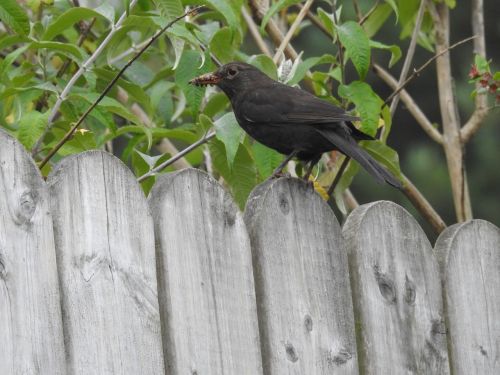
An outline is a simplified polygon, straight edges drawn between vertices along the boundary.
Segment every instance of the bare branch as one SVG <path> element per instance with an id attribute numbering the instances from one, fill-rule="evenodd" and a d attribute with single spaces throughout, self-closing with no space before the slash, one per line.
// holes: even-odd
<path id="1" fill-rule="evenodd" d="M 474 111 L 470 118 L 466 123 L 460 130 L 460 136 L 462 144 L 466 144 L 479 129 L 483 123 L 484 120 L 489 113 L 491 107 L 477 107 Z M 478 104 L 482 105 L 483 104 L 476 101 L 476 105 Z"/>
<path id="2" fill-rule="evenodd" d="M 440 144 L 444 143 L 443 142 L 443 138 L 441 134 L 433 125 L 418 105 L 406 90 L 401 90 L 399 94 L 402 100 L 405 104 L 409 111 L 417 122 L 428 135 L 435 141 Z M 378 64 L 373 64 L 374 71 L 385 83 L 395 90 L 398 88 L 398 83 L 394 77 L 387 71 Z"/>
<path id="3" fill-rule="evenodd" d="M 403 175 L 404 182 L 403 185 L 403 191 L 407 197 L 413 205 L 433 228 L 436 234 L 439 234 L 446 228 L 446 224 L 432 206 L 413 184 L 407 177 Z"/>
<path id="4" fill-rule="evenodd" d="M 69 139 L 83 122 L 88 115 L 99 103 L 107 94 L 129 66 L 142 55 L 143 52 L 164 32 L 174 24 L 187 16 L 197 12 L 197 11 L 203 7 L 200 6 L 192 9 L 180 16 L 174 19 L 156 33 L 142 49 L 126 64 L 123 67 L 109 83 L 96 100 L 85 112 L 56 145 L 41 162 L 39 168 L 41 169 L 51 158 Z"/>
<path id="5" fill-rule="evenodd" d="M 472 115 L 465 125 L 461 128 L 461 138 L 462 144 L 466 144 L 482 125 L 483 121 L 489 112 L 486 93 L 477 93 L 475 100 L 475 109 Z M 484 25 L 484 11 L 483 0 L 472 0 L 472 9 L 471 13 L 473 34 L 478 37 L 474 40 L 474 53 L 483 57 L 486 58 L 485 28 Z M 480 88 L 480 83 L 476 83 L 476 89 Z"/>
<path id="6" fill-rule="evenodd" d="M 39 151 L 45 137 L 51 129 L 55 119 L 58 114 L 61 104 L 67 97 L 73 86 L 78 80 L 90 67 L 97 58 L 104 50 L 107 45 L 123 23 L 127 16 L 126 10 L 120 17 L 116 23 L 112 26 L 111 30 L 103 41 L 99 45 L 94 52 L 80 67 L 68 82 L 53 107 L 49 115 L 47 125 L 39 139 L 36 142 L 32 150 L 32 156 L 36 155 Z M 129 7 L 131 9 L 135 6 L 138 0 L 131 0 Z"/>
<path id="7" fill-rule="evenodd" d="M 426 0 L 421 0 L 420 5 L 415 22 L 415 26 L 412 35 L 405 60 L 403 65 L 398 83 L 398 88 L 406 80 L 408 72 L 412 62 L 416 48 L 416 45 L 422 22 L 426 3 Z M 399 99 L 399 94 L 396 94 L 393 98 L 390 107 L 391 116 L 394 116 L 398 103 Z"/>
<path id="8" fill-rule="evenodd" d="M 453 49 L 471 40 L 476 38 L 476 36 L 471 36 L 460 41 L 450 46 L 447 43 L 447 47 L 439 52 L 428 60 L 418 68 L 414 70 L 411 76 L 405 80 L 403 84 L 401 85 L 385 100 L 384 105 L 387 105 L 393 98 L 395 96 L 403 89 L 416 77 L 426 68 L 433 62 Z"/>
<path id="9" fill-rule="evenodd" d="M 458 115 L 458 109 L 454 93 L 449 50 L 449 32 L 450 28 L 449 11 L 448 6 L 444 3 L 437 4 L 431 3 L 430 6 L 436 32 L 436 49 L 437 53 L 436 66 L 439 95 L 440 109 L 443 125 L 443 144 L 449 172 L 454 205 L 457 221 L 461 222 L 472 219 L 472 210 L 466 177 L 465 168 L 463 160 L 463 152 L 460 131 L 460 121 Z"/>
<path id="10" fill-rule="evenodd" d="M 307 0 L 303 7 L 301 9 L 295 20 L 291 26 L 287 33 L 281 42 L 272 60 L 276 63 L 278 63 L 285 48 L 289 43 L 296 30 L 299 26 L 309 9 L 313 2 L 313 0 Z"/>
<path id="11" fill-rule="evenodd" d="M 268 56 L 272 55 L 271 54 L 270 50 L 269 50 L 267 45 L 260 35 L 257 25 L 256 25 L 251 16 L 248 12 L 244 6 L 242 6 L 241 11 L 242 14 L 244 19 L 248 26 L 248 28 L 253 38 L 261 52 Z"/>
<path id="12" fill-rule="evenodd" d="M 215 137 L 215 131 L 213 131 L 206 134 L 206 135 L 196 142 L 187 147 L 168 160 L 159 165 L 137 179 L 138 182 L 142 182 L 146 179 L 155 175 L 167 167 L 186 155 L 198 147 L 206 143 L 211 139 Z"/>

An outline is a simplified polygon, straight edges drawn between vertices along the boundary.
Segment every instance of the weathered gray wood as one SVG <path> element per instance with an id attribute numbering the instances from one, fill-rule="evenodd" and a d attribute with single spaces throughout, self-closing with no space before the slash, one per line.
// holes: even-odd
<path id="1" fill-rule="evenodd" d="M 269 181 L 255 189 L 250 196 L 245 212 L 245 219 L 250 235 L 252 246 L 264 369 L 265 374 L 357 374 L 358 370 L 352 305 L 349 281 L 347 257 L 339 225 L 331 210 L 309 185 L 297 180 L 284 178 Z"/>
<path id="2" fill-rule="evenodd" d="M 20 144 L 0 129 L 0 346 L 0 374 L 5 375 L 34 374 L 54 374 L 65 375 L 64 353 L 61 314 L 59 302 L 59 291 L 53 233 L 47 188 L 32 160 Z"/>
<path id="3" fill-rule="evenodd" d="M 435 248 L 439 257 L 442 274 L 447 322 L 449 332 L 448 337 L 452 370 L 454 375 L 468 375 L 472 374 L 491 375 L 500 375 L 500 229 L 492 224 L 482 220 L 474 220 L 465 223 L 457 224 L 446 229 L 440 236 L 436 244 Z"/>
<path id="4" fill-rule="evenodd" d="M 357 328 L 358 350 L 360 354 L 360 369 L 363 374 L 397 375 L 404 374 L 449 374 L 443 312 L 438 263 L 433 255 L 431 245 L 416 221 L 401 207 L 391 202 L 381 201 L 361 206 L 351 213 L 343 229 L 348 248 L 351 282 Z"/>
<path id="5" fill-rule="evenodd" d="M 257 375 L 262 373 L 254 287 L 249 239 L 242 217 L 231 198 L 214 179 L 199 170 L 187 169 L 177 173 L 161 176 L 153 187 L 149 200 L 155 223 L 161 316 L 164 324 L 164 346 L 168 372 L 172 374 L 227 375 L 240 374 Z"/>
<path id="6" fill-rule="evenodd" d="M 104 152 L 92 151 L 67 158 L 57 165 L 49 177 L 56 249 L 61 286 L 64 328 L 68 365 L 68 374 L 97 375 L 163 374 L 164 370 L 157 293 L 153 224 L 145 197 L 131 172 L 118 159 Z"/>

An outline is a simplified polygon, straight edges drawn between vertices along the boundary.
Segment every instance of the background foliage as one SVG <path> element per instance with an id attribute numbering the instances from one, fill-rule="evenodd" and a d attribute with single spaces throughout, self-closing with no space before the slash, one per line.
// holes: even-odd
<path id="1" fill-rule="evenodd" d="M 168 167 L 162 173 L 190 165 L 204 169 L 228 185 L 240 207 L 244 207 L 249 192 L 270 175 L 283 157 L 248 138 L 237 125 L 226 97 L 216 89 L 197 87 L 187 84 L 192 77 L 217 69 L 217 62 L 245 61 L 255 65 L 274 78 L 291 85 L 300 85 L 320 97 L 351 110 L 363 119 L 357 126 L 372 135 L 382 132 L 381 140 L 362 144 L 367 150 L 396 174 L 400 176 L 399 157 L 404 171 L 423 192 L 449 224 L 454 221 L 447 169 L 442 154 L 418 128 L 403 105 L 392 120 L 389 108 L 381 105 L 391 92 L 371 71 L 374 61 L 396 73 L 400 70 L 417 17 L 420 0 L 338 1 L 334 18 L 331 1 L 314 1 L 309 15 L 293 29 L 301 8 L 310 4 L 292 0 L 273 1 L 260 16 L 255 1 L 229 0 L 178 0 L 95 2 L 60 0 L 3 0 L 0 9 L 0 125 L 31 151 L 37 161 L 41 161 L 96 99 L 117 73 L 161 27 L 184 13 L 186 6 L 207 5 L 203 10 L 176 23 L 134 62 L 73 135 L 41 170 L 44 175 L 49 174 L 52 165 L 65 156 L 95 148 L 105 148 L 127 163 L 138 178 L 214 129 L 217 136 Z M 466 164 L 470 166 L 472 199 L 477 216 L 499 223 L 498 204 L 494 193 L 500 184 L 493 162 L 499 157 L 498 126 L 489 125 L 475 138 L 470 152 L 466 154 Z M 458 100 L 463 117 L 467 117 L 473 109 L 474 82 L 489 81 L 481 87 L 491 94 L 490 103 L 494 105 L 499 76 L 488 60 L 474 57 L 469 44 L 454 50 Z M 388 198 L 412 209 L 406 197 L 388 187 L 376 185 L 355 163 L 350 163 L 334 193 L 340 211 L 347 210 L 343 194 L 350 185 L 360 201 Z M 409 88 L 438 129 L 440 120 L 437 106 L 436 75 L 431 66 L 414 79 Z M 430 12 L 425 12 L 418 36 L 414 67 L 433 56 L 435 48 L 435 29 Z M 460 26 L 467 21 L 470 3 L 445 0 L 430 3 L 444 3 L 452 12 L 452 41 L 472 35 L 470 28 Z M 325 156 L 315 175 L 319 192 L 332 182 L 343 158 L 333 153 Z M 293 32 L 291 43 L 300 54 L 295 60 L 288 53 L 272 56 L 279 43 L 272 43 L 271 22 L 285 34 L 292 28 Z M 242 12 L 252 15 L 257 31 L 270 53 L 265 54 L 250 31 L 251 24 Z M 486 15 L 498 24 L 498 10 L 486 1 Z M 488 42 L 498 41 L 499 27 L 487 36 Z M 142 181 L 144 191 L 149 192 L 155 177 Z M 479 74 L 468 77 L 473 63 Z M 301 174 L 301 166 L 297 164 L 290 172 Z M 360 23 L 359 14 L 368 16 Z"/>

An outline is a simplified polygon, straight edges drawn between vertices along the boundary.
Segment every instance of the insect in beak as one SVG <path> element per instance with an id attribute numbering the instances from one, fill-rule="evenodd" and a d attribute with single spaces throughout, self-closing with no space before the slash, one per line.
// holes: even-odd
<path id="1" fill-rule="evenodd" d="M 219 83 L 221 79 L 216 73 L 209 73 L 196 77 L 189 81 L 189 83 L 194 85 L 199 86 L 213 85 Z"/>

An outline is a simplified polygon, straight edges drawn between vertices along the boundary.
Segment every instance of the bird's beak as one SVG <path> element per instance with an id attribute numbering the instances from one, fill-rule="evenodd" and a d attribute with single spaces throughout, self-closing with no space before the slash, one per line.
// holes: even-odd
<path id="1" fill-rule="evenodd" d="M 214 85 L 219 83 L 221 81 L 221 77 L 215 72 L 211 72 L 213 73 L 209 73 L 196 77 L 189 81 L 189 83 L 198 86 Z"/>

